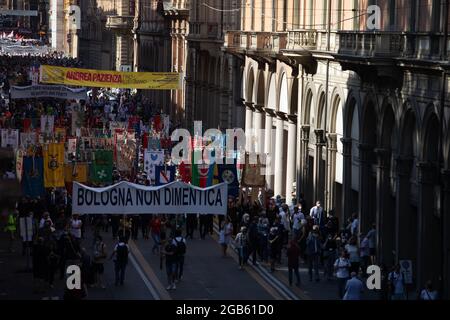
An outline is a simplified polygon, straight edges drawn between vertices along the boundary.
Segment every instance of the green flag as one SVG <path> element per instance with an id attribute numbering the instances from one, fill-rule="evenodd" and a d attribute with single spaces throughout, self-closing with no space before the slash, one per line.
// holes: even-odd
<path id="1" fill-rule="evenodd" d="M 109 150 L 97 150 L 93 152 L 94 157 L 90 169 L 90 177 L 92 182 L 97 183 L 112 183 L 113 159 L 113 151 Z"/>

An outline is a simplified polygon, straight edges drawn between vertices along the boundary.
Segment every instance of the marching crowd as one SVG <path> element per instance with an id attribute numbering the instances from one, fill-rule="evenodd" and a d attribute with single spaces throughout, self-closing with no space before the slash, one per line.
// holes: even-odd
<path id="1" fill-rule="evenodd" d="M 104 266 L 108 259 L 114 260 L 115 286 L 124 285 L 130 247 L 128 243 L 130 239 L 137 240 L 140 232 L 143 239 L 153 239 L 152 251 L 160 256 L 161 268 L 165 265 L 168 281 L 168 290 L 175 290 L 178 282 L 182 280 L 185 256 L 188 251 L 186 239 L 193 239 L 196 229 L 201 239 L 214 232 L 214 217 L 210 215 L 159 215 L 155 216 L 145 215 L 120 216 L 115 215 L 80 216 L 72 214 L 70 194 L 63 189 L 47 190 L 46 196 L 34 198 L 24 197 L 19 200 L 15 210 L 10 210 L 4 218 L 5 230 L 10 236 L 12 250 L 14 241 L 17 236 L 19 219 L 30 219 L 32 237 L 22 235 L 23 255 L 31 254 L 36 291 L 41 292 L 54 285 L 55 277 L 62 279 L 66 276 L 66 266 L 76 264 L 81 267 L 83 288 L 79 290 L 67 290 L 65 298 L 79 299 L 87 296 L 87 286 L 106 287 L 103 280 Z M 281 198 L 253 199 L 243 191 L 238 198 L 228 197 L 228 215 L 218 218 L 220 243 L 223 257 L 228 254 L 228 248 L 236 249 L 239 259 L 239 268 L 243 270 L 248 263 L 266 262 L 271 272 L 276 272 L 277 266 L 287 264 L 290 284 L 302 285 L 299 270 L 302 261 L 307 265 L 309 281 L 338 279 L 337 297 L 350 300 L 361 299 L 364 285 L 361 279 L 366 277 L 366 267 L 377 262 L 375 223 L 367 234 L 360 234 L 357 215 L 344 223 L 340 223 L 333 213 L 324 211 L 319 201 L 310 209 L 301 197 L 294 206 L 282 203 Z M 0 108 L 0 128 L 20 128 L 23 124 L 22 118 L 37 118 L 42 114 L 53 114 L 61 126 L 68 126 L 70 101 L 58 101 L 54 99 L 28 99 L 8 101 L 7 94 L 11 85 L 29 85 L 28 70 L 32 62 L 80 67 L 81 63 L 75 59 L 63 58 L 55 53 L 37 57 L 19 56 L 0 56 L 0 83 L 3 93 Z M 102 127 L 106 121 L 124 120 L 131 115 L 140 115 L 144 120 L 161 111 L 140 95 L 132 95 L 128 92 L 120 93 L 115 102 L 97 93 L 81 104 L 81 109 L 85 114 L 90 127 Z M 397 264 L 388 270 L 386 266 L 382 266 L 384 276 L 383 291 L 385 299 L 406 299 L 407 289 L 404 275 Z M 434 300 L 438 295 L 429 282 L 419 297 L 425 300 Z M 115 244 L 113 248 L 108 248 L 103 238 L 110 228 Z M 86 237 L 88 228 L 92 228 L 93 239 Z M 132 178 L 115 176 L 116 179 Z"/>

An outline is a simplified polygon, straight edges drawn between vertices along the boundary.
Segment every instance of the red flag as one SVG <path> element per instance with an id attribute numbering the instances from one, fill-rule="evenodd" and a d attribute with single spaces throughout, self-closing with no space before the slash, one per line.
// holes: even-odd
<path id="1" fill-rule="evenodd" d="M 148 134 L 146 131 L 144 134 L 143 132 L 142 139 L 142 147 L 143 149 L 147 149 L 148 147 Z"/>
<path id="2" fill-rule="evenodd" d="M 190 183 L 191 181 L 191 165 L 187 164 L 186 164 L 183 162 L 181 162 L 179 166 L 179 171 L 181 178 L 182 181 L 186 183 Z"/>
<path id="3" fill-rule="evenodd" d="M 156 132 L 161 132 L 162 128 L 162 124 L 161 117 L 160 115 L 157 115 L 153 117 L 153 127 Z"/>
<path id="4" fill-rule="evenodd" d="M 28 132 L 31 128 L 32 123 L 32 119 L 28 118 L 24 118 L 23 121 L 23 130 L 24 132 Z"/>

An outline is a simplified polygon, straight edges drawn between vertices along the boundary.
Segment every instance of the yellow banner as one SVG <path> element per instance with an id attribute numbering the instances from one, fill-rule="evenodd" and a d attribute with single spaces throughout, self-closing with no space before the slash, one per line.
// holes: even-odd
<path id="1" fill-rule="evenodd" d="M 171 90 L 180 89 L 181 77 L 181 73 L 147 72 L 123 72 L 99 70 L 59 67 L 55 66 L 42 65 L 40 72 L 40 82 L 50 84 L 59 84 L 89 87 L 117 88 L 138 89 Z"/>
<path id="2" fill-rule="evenodd" d="M 64 178 L 64 143 L 50 143 L 44 147 L 43 153 L 44 157 L 44 185 L 46 188 L 57 187 L 65 187 Z"/>
<path id="3" fill-rule="evenodd" d="M 67 182 L 71 182 L 75 181 L 78 182 L 83 183 L 87 182 L 87 176 L 88 178 L 87 169 L 87 164 L 83 163 L 78 163 L 76 164 L 66 164 L 65 167 L 65 181 Z"/>

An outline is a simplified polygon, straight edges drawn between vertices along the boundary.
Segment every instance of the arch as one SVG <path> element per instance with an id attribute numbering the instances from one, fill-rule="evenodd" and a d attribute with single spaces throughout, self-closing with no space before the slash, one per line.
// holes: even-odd
<path id="1" fill-rule="evenodd" d="M 291 92 L 291 96 L 289 110 L 289 114 L 293 115 L 298 113 L 298 99 L 299 89 L 298 82 L 299 82 L 297 77 L 294 77 L 292 84 Z"/>
<path id="2" fill-rule="evenodd" d="M 267 108 L 269 108 L 275 110 L 277 109 L 276 94 L 276 75 L 272 73 L 269 77 L 269 86 L 267 104 Z"/>
<path id="3" fill-rule="evenodd" d="M 360 134 L 361 142 L 368 144 L 374 147 L 377 145 L 377 137 L 378 129 L 377 131 L 378 120 L 378 116 L 376 110 L 376 106 L 374 100 L 368 99 L 365 104 L 365 106 L 363 109 L 362 122 L 361 120 L 362 125 L 360 128 Z"/>
<path id="4" fill-rule="evenodd" d="M 253 97 L 254 77 L 254 73 L 253 68 L 250 68 L 248 72 L 247 82 L 245 91 L 246 96 L 245 97 L 247 102 L 253 102 Z"/>
<path id="5" fill-rule="evenodd" d="M 287 114 L 289 113 L 288 94 L 288 85 L 287 80 L 286 73 L 282 73 L 280 80 L 279 97 L 279 111 Z"/>
<path id="6" fill-rule="evenodd" d="M 422 138 L 422 145 L 423 147 L 421 151 L 422 160 L 436 163 L 441 155 L 439 155 L 439 149 L 437 141 L 439 141 L 440 129 L 440 124 L 439 119 L 436 113 L 432 112 L 424 119 L 424 130 Z"/>
<path id="7" fill-rule="evenodd" d="M 313 104 L 313 92 L 311 88 L 307 88 L 305 98 L 305 103 L 303 107 L 303 124 L 308 125 L 306 124 L 310 124 L 311 114 L 311 107 Z"/>
<path id="8" fill-rule="evenodd" d="M 264 71 L 262 70 L 258 70 L 257 77 L 257 83 L 256 87 L 255 100 L 258 105 L 262 105 L 265 106 L 265 93 L 266 95 L 264 76 Z"/>
<path id="9" fill-rule="evenodd" d="M 404 108 L 400 123 L 401 125 L 399 129 L 399 146 L 398 151 L 399 155 L 404 157 L 413 158 L 418 155 L 415 149 L 419 142 L 419 133 L 417 129 L 419 126 L 418 120 L 417 113 L 409 100 L 404 103 Z"/>
<path id="10" fill-rule="evenodd" d="M 317 114 L 315 126 L 318 130 L 319 129 L 323 128 L 323 121 L 326 121 L 325 116 L 325 105 L 326 101 L 324 100 L 326 99 L 325 92 L 321 90 L 318 96 L 318 102 L 316 110 L 317 110 Z"/>

